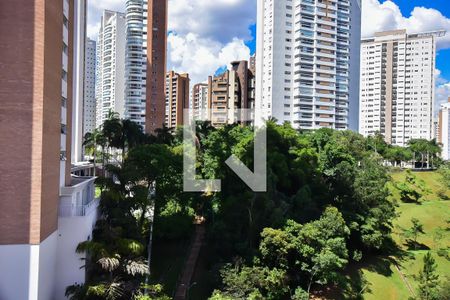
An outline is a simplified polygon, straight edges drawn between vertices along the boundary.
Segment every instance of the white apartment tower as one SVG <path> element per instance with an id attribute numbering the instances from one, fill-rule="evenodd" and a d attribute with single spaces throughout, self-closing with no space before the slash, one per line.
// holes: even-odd
<path id="1" fill-rule="evenodd" d="M 87 12 L 85 0 L 75 1 L 73 9 L 74 14 L 73 41 L 74 46 L 73 55 L 73 92 L 72 128 L 71 159 L 71 163 L 77 163 L 83 161 L 83 122 L 84 92 L 85 94 L 84 87 L 85 63 L 84 65 L 85 57 L 86 31 L 86 18 Z"/>
<path id="2" fill-rule="evenodd" d="M 129 119 L 145 127 L 146 103 L 146 91 L 147 51 L 147 28 L 146 24 L 147 20 L 148 4 L 146 0 L 128 0 L 126 3 L 126 61 L 125 114 L 125 118 Z"/>
<path id="3" fill-rule="evenodd" d="M 102 17 L 101 26 L 99 33 L 97 47 L 96 102 L 96 126 L 100 127 L 108 117 L 110 112 L 117 113 L 120 117 L 124 117 L 125 105 L 124 101 L 125 91 L 125 72 L 126 22 L 125 14 L 117 12 L 105 10 Z"/>
<path id="4" fill-rule="evenodd" d="M 257 31 L 256 82 L 256 124 L 261 124 L 264 119 L 275 118 L 281 123 L 290 122 L 295 128 L 308 129 L 315 129 L 324 127 L 338 129 L 358 129 L 359 64 L 361 28 L 361 0 L 260 0 L 258 4 L 258 27 Z"/>
<path id="5" fill-rule="evenodd" d="M 93 132 L 96 126 L 96 102 L 95 98 L 96 62 L 96 41 L 87 38 L 86 45 L 85 55 L 85 59 L 84 92 L 84 101 L 83 114 L 84 118 L 83 123 L 83 136 L 87 133 Z"/>
<path id="6" fill-rule="evenodd" d="M 378 33 L 373 37 L 362 40 L 361 51 L 360 116 L 359 132 L 365 137 L 380 132 L 388 143 L 405 147 L 410 139 L 425 139 L 429 140 L 433 139 L 434 91 L 434 86 L 436 47 L 436 37 L 446 33 L 442 31 L 414 34 L 407 34 L 406 30 L 397 30 Z"/>
<path id="7" fill-rule="evenodd" d="M 208 115 L 208 83 L 197 83 L 199 84 L 195 84 L 192 90 L 192 95 L 190 108 L 193 113 L 193 118 L 196 120 L 208 120 L 209 116 Z"/>
<path id="8" fill-rule="evenodd" d="M 445 160 L 450 160 L 450 97 L 448 103 L 442 104 L 439 112 L 438 131 L 438 141 L 442 146 L 442 158 Z"/>

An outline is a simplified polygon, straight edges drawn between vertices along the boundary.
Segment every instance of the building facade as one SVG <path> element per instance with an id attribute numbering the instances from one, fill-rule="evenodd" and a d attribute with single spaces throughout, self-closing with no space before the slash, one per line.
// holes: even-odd
<path id="1" fill-rule="evenodd" d="M 167 37 L 167 26 L 168 0 L 147 0 L 147 31 L 152 33 L 147 35 L 147 52 L 152 54 L 147 56 L 146 87 L 146 110 L 145 129 L 147 133 L 152 133 L 157 129 L 162 127 L 165 121 L 165 87 L 166 65 Z"/>
<path id="2" fill-rule="evenodd" d="M 250 110 L 254 109 L 255 97 L 255 75 L 250 71 L 249 66 L 247 61 L 237 61 L 231 63 L 231 69 L 217 76 L 210 76 L 208 80 L 208 99 L 209 119 L 213 126 L 223 126 L 227 124 L 231 124 L 240 122 L 251 123 L 254 117 Z"/>
<path id="3" fill-rule="evenodd" d="M 82 59 L 84 48 L 77 45 L 85 27 L 85 1 L 77 0 L 49 1 L 31 1 L 18 0 L 9 3 L 0 10 L 0 33 L 3 39 L 0 45 L 0 96 L 2 103 L 0 110 L 0 141 L 3 146 L 0 152 L 0 225 L 0 296 L 2 300 L 30 299 L 64 299 L 64 289 L 75 282 L 83 283 L 85 274 L 81 255 L 75 253 L 76 244 L 89 238 L 95 218 L 94 192 L 93 178 L 72 178 L 71 173 L 74 115 L 78 105 L 75 90 L 79 84 L 74 78 L 83 67 Z M 17 51 L 17 45 L 21 45 L 21 51 Z M 91 207 L 91 211 L 85 210 L 87 205 Z"/>
<path id="4" fill-rule="evenodd" d="M 438 123 L 438 141 L 442 146 L 442 158 L 445 160 L 450 160 L 450 97 L 448 103 L 442 104 L 439 112 Z"/>
<path id="5" fill-rule="evenodd" d="M 87 38 L 86 45 L 85 59 L 84 82 L 84 99 L 83 114 L 84 118 L 83 123 L 83 137 L 86 133 L 90 133 L 94 131 L 96 127 L 96 102 L 95 98 L 96 68 L 96 50 L 97 46 L 96 41 Z"/>
<path id="6" fill-rule="evenodd" d="M 372 135 L 378 132 L 384 136 L 387 143 L 405 147 L 410 139 L 433 139 L 433 126 L 434 86 L 436 47 L 436 37 L 444 33 L 436 32 L 416 34 L 407 34 L 405 29 L 378 33 L 372 38 L 362 40 L 361 55 L 360 121 L 359 132 L 365 136 Z"/>
<path id="7" fill-rule="evenodd" d="M 198 83 L 193 86 L 192 92 L 191 105 L 190 107 L 193 114 L 193 118 L 197 120 L 208 120 L 208 83 Z"/>
<path id="8" fill-rule="evenodd" d="M 105 10 L 102 17 L 101 26 L 98 37 L 97 48 L 97 63 L 96 86 L 96 127 L 101 126 L 106 119 L 110 116 L 110 113 L 116 113 L 122 118 L 124 117 L 125 107 L 125 59 L 126 37 L 126 21 L 125 14 L 113 11 Z"/>
<path id="9" fill-rule="evenodd" d="M 188 74 L 179 74 L 173 71 L 169 71 L 166 76 L 166 85 L 165 90 L 166 94 L 165 107 L 165 126 L 169 128 L 174 128 L 183 125 L 184 117 L 184 109 L 189 109 L 189 102 L 190 80 Z"/>
<path id="10" fill-rule="evenodd" d="M 73 54 L 73 91 L 72 128 L 71 159 L 71 163 L 77 163 L 83 161 L 83 126 L 84 120 L 83 116 L 84 110 L 84 97 L 85 89 L 84 87 L 85 63 L 86 27 L 85 23 L 87 14 L 86 1 L 74 1 L 73 24 L 73 45 L 74 49 Z"/>
<path id="11" fill-rule="evenodd" d="M 326 128 L 358 130 L 358 121 L 359 67 L 361 27 L 361 0 L 317 0 L 260 0 L 257 9 L 257 21 L 259 25 L 257 29 L 256 86 L 256 121 L 257 125 L 272 117 L 281 123 L 289 122 L 296 128 L 309 129 Z"/>
<path id="12" fill-rule="evenodd" d="M 126 3 L 126 40 L 125 117 L 141 125 L 148 133 L 152 133 L 156 129 L 162 127 L 165 122 L 165 92 L 167 33 L 167 0 L 128 0 Z"/>
<path id="13" fill-rule="evenodd" d="M 147 15 L 148 5 L 147 1 L 139 0 L 128 0 L 126 4 L 126 76 L 125 80 L 126 84 L 125 91 L 125 118 L 129 119 L 145 127 L 146 102 L 146 93 L 147 47 L 147 27 L 145 23 L 147 20 Z"/>

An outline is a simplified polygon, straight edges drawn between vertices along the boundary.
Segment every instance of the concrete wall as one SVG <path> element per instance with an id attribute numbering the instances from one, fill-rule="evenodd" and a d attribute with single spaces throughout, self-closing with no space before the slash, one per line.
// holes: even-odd
<path id="1" fill-rule="evenodd" d="M 42 300 L 53 299 L 56 265 L 55 259 L 57 247 L 57 232 L 53 232 L 48 238 L 38 245 L 8 245 L 0 246 L 0 300 Z"/>
<path id="2" fill-rule="evenodd" d="M 56 271 L 58 275 L 56 278 L 55 298 L 56 300 L 65 299 L 65 291 L 66 287 L 77 283 L 84 283 L 85 279 L 85 268 L 84 270 L 85 261 L 81 260 L 86 256 L 76 253 L 76 249 L 79 243 L 91 239 L 91 235 L 97 218 L 97 210 L 93 210 L 90 214 L 82 217 L 76 217 L 66 218 L 60 217 L 58 223 L 58 245 L 56 259 Z"/>

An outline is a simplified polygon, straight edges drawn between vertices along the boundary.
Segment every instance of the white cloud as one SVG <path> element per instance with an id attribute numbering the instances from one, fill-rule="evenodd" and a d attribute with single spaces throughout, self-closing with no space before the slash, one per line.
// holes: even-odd
<path id="1" fill-rule="evenodd" d="M 213 75 L 216 70 L 227 65 L 234 60 L 249 59 L 250 49 L 245 45 L 245 41 L 252 39 L 249 28 L 256 20 L 256 0 L 169 0 L 169 13 L 168 64 L 169 68 L 179 72 L 186 72 L 190 74 L 192 84 L 206 80 L 209 75 Z"/>
<path id="2" fill-rule="evenodd" d="M 169 32 L 168 43 L 168 69 L 173 69 L 178 72 L 189 72 L 193 84 L 206 80 L 208 75 L 213 75 L 218 68 L 225 66 L 234 60 L 248 59 L 250 51 L 244 42 L 252 39 L 249 28 L 256 20 L 256 0 L 168 0 L 169 11 L 168 28 Z M 100 18 L 104 9 L 120 11 L 125 11 L 125 0 L 89 0 L 89 7 L 87 33 L 89 37 L 96 38 L 100 27 Z"/>
<path id="3" fill-rule="evenodd" d="M 437 86 L 436 91 L 436 112 L 438 108 L 439 110 L 440 105 L 444 103 L 447 103 L 450 96 L 450 82 L 446 82 L 448 83 L 441 84 Z"/>
<path id="4" fill-rule="evenodd" d="M 125 12 L 125 0 L 88 0 L 88 11 L 87 32 L 87 36 L 93 39 L 96 39 L 100 28 L 100 21 L 104 10 L 110 10 L 114 11 Z"/>
<path id="5" fill-rule="evenodd" d="M 414 33 L 438 30 L 444 29 L 448 31 L 447 35 L 438 39 L 438 49 L 450 48 L 450 19 L 442 15 L 442 13 L 437 10 L 423 7 L 415 7 L 408 18 L 403 16 L 398 5 L 389 0 L 382 3 L 378 0 L 363 0 L 363 5 L 362 18 L 363 22 L 362 27 L 362 36 L 367 37 L 372 35 L 376 32 L 395 29 L 406 29 L 410 33 Z"/>
<path id="6" fill-rule="evenodd" d="M 249 48 L 244 44 L 243 40 L 235 38 L 225 45 L 216 40 L 208 38 L 201 37 L 197 34 L 189 33 L 182 35 L 171 33 L 168 38 L 168 60 L 171 67 L 179 72 L 189 72 L 192 84 L 205 81 L 209 75 L 213 75 L 216 70 L 226 65 L 235 60 L 245 60 L 249 58 L 250 54 Z"/>
<path id="7" fill-rule="evenodd" d="M 439 109 L 441 104 L 448 102 L 448 98 L 450 97 L 450 82 L 441 76 L 441 71 L 438 69 L 436 69 L 435 76 L 436 85 L 435 96 L 435 112 L 438 112 Z"/>
<path id="8" fill-rule="evenodd" d="M 256 14 L 256 0 L 169 0 L 169 31 L 174 31 L 178 34 L 184 35 L 190 33 L 194 33 L 204 38 L 214 39 L 223 43 L 227 43 L 236 37 L 243 39 L 251 39 L 251 35 L 248 27 L 255 22 Z"/>

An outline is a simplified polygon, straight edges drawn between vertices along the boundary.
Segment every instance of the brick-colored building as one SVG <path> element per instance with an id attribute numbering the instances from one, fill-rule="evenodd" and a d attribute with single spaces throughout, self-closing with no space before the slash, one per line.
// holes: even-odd
<path id="1" fill-rule="evenodd" d="M 255 78 L 253 73 L 249 68 L 247 61 L 231 62 L 231 69 L 226 71 L 220 75 L 216 76 L 210 76 L 208 80 L 208 107 L 210 110 L 209 118 L 213 126 L 221 126 L 238 122 L 245 120 L 253 119 L 252 115 L 243 115 L 239 116 L 237 109 L 253 109 L 255 97 Z"/>
<path id="2" fill-rule="evenodd" d="M 76 245 L 90 236 L 95 217 L 93 178 L 71 177 L 72 137 L 74 119 L 78 115 L 73 113 L 80 99 L 74 99 L 81 93 L 75 89 L 83 87 L 79 80 L 74 80 L 74 74 L 81 73 L 84 47 L 76 47 L 85 28 L 86 4 L 84 0 L 15 0 L 1 5 L 0 14 L 0 97 L 0 162 L 0 299 L 5 300 L 30 299 L 62 299 L 67 285 L 84 282 L 84 270 L 80 269 L 83 263 L 75 252 Z"/>
<path id="3" fill-rule="evenodd" d="M 153 133 L 157 128 L 161 128 L 165 121 L 165 87 L 166 65 L 167 37 L 167 12 L 168 0 L 148 0 L 147 24 L 147 73 L 146 96 L 146 109 L 145 128 L 147 133 Z"/>
<path id="4" fill-rule="evenodd" d="M 166 95 L 165 100 L 165 125 L 169 128 L 174 128 L 183 125 L 184 115 L 184 109 L 189 109 L 189 86 L 190 82 L 189 75 L 185 73 L 183 74 L 179 74 L 173 71 L 169 71 L 166 76 L 166 82 L 165 91 Z"/>

